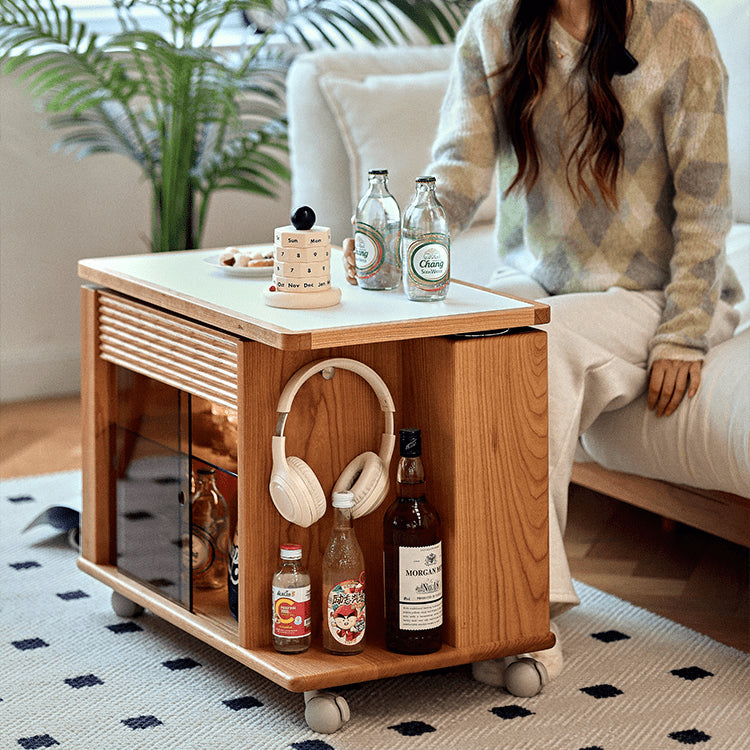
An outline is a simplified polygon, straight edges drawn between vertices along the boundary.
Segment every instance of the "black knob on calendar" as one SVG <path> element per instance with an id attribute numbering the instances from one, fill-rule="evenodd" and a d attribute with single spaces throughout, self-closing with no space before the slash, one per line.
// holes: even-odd
<path id="1" fill-rule="evenodd" d="M 315 212 L 308 206 L 301 206 L 294 211 L 291 217 L 292 225 L 298 230 L 309 230 L 314 226 L 316 218 Z"/>

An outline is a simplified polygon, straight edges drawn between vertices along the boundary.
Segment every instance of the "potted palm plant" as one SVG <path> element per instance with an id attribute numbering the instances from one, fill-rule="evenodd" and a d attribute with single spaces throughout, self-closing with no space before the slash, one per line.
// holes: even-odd
<path id="1" fill-rule="evenodd" d="M 61 130 L 60 145 L 80 156 L 104 152 L 122 154 L 137 162 L 151 186 L 152 202 L 151 250 L 158 251 L 199 248 L 212 193 L 221 189 L 238 189 L 273 197 L 279 184 L 289 178 L 285 157 L 286 143 L 284 84 L 286 71 L 295 51 L 323 44 L 345 44 L 361 38 L 371 43 L 394 43 L 408 38 L 405 20 L 431 43 L 452 39 L 472 0 L 288 0 L 110 0 L 120 26 L 117 34 L 97 36 L 58 0 L 0 0 L 0 66 L 4 73 L 16 72 L 28 81 L 31 94 L 43 101 L 50 125 Z M 240 46 L 219 48 L 216 42 L 224 21 L 240 14 L 259 24 Z M 140 26 L 137 15 L 138 6 L 145 6 L 161 15 L 168 31 L 161 33 Z"/>

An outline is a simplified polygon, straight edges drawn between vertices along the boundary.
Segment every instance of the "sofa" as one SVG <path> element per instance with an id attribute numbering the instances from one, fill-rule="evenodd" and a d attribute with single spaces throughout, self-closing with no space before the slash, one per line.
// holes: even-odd
<path id="1" fill-rule="evenodd" d="M 700 392 L 668 418 L 658 418 L 646 408 L 645 395 L 627 407 L 604 414 L 581 438 L 573 482 L 746 546 L 750 546 L 750 119 L 746 108 L 750 86 L 750 8 L 745 0 L 698 0 L 710 20 L 730 76 L 728 128 L 735 221 L 727 241 L 727 255 L 747 294 L 740 306 L 741 322 L 733 338 L 710 351 L 704 364 Z M 340 244 L 352 233 L 350 218 L 365 188 L 369 168 L 389 168 L 391 190 L 404 210 L 413 192 L 413 181 L 426 167 L 452 56 L 451 45 L 424 47 L 400 47 L 321 50 L 301 54 L 292 65 L 287 80 L 292 205 L 313 205 L 321 222 L 331 226 L 333 242 Z M 478 210 L 470 229 L 452 239 L 452 277 L 486 285 L 499 262 L 494 239 L 497 198 L 492 193 Z M 516 208 L 509 204 L 503 206 L 503 226 L 511 228 Z"/>

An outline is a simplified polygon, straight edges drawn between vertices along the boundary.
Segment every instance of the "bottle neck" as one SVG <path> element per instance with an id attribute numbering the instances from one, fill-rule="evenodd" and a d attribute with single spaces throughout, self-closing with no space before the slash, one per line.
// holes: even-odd
<path id="1" fill-rule="evenodd" d="M 195 483 L 196 491 L 200 492 L 211 491 L 216 491 L 215 476 L 210 473 L 197 473 Z"/>
<path id="2" fill-rule="evenodd" d="M 414 201 L 415 204 L 426 205 L 434 204 L 437 202 L 436 191 L 436 187 L 434 182 L 429 183 L 417 183 Z"/>
<path id="3" fill-rule="evenodd" d="M 352 508 L 334 508 L 334 531 L 345 531 L 353 529 L 352 522 Z"/>
<path id="4" fill-rule="evenodd" d="M 383 196 L 389 194 L 387 185 L 388 177 L 387 175 L 370 175 L 368 178 L 368 188 L 371 195 L 376 196 Z"/>
<path id="5" fill-rule="evenodd" d="M 410 457 L 400 456 L 397 472 L 398 496 L 402 498 L 406 497 L 411 498 L 418 498 L 425 494 L 425 475 L 422 461 L 420 456 Z"/>

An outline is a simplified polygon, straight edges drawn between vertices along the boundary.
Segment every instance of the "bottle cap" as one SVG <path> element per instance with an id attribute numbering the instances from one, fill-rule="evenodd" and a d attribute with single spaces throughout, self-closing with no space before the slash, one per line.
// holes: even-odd
<path id="1" fill-rule="evenodd" d="M 199 475 L 206 476 L 213 475 L 217 472 L 214 468 L 210 467 L 204 467 L 197 469 L 196 473 Z"/>
<path id="2" fill-rule="evenodd" d="M 417 178 L 416 179 L 416 183 L 420 184 L 421 183 L 435 183 L 437 179 L 433 176 L 421 176 Z"/>
<path id="3" fill-rule="evenodd" d="M 421 430 L 416 428 L 406 428 L 399 431 L 399 443 L 400 455 L 404 457 L 417 457 L 421 456 Z"/>
<path id="4" fill-rule="evenodd" d="M 302 546 L 299 544 L 288 543 L 290 544 L 282 544 L 280 548 L 280 557 L 283 559 L 301 559 L 302 555 Z"/>
<path id="5" fill-rule="evenodd" d="M 332 506 L 335 508 L 352 508 L 354 505 L 354 496 L 352 492 L 348 491 L 341 491 L 337 492 L 334 492 L 332 496 Z"/>
<path id="6" fill-rule="evenodd" d="M 372 169 L 367 173 L 370 175 L 388 175 L 388 170 L 386 169 Z"/>

